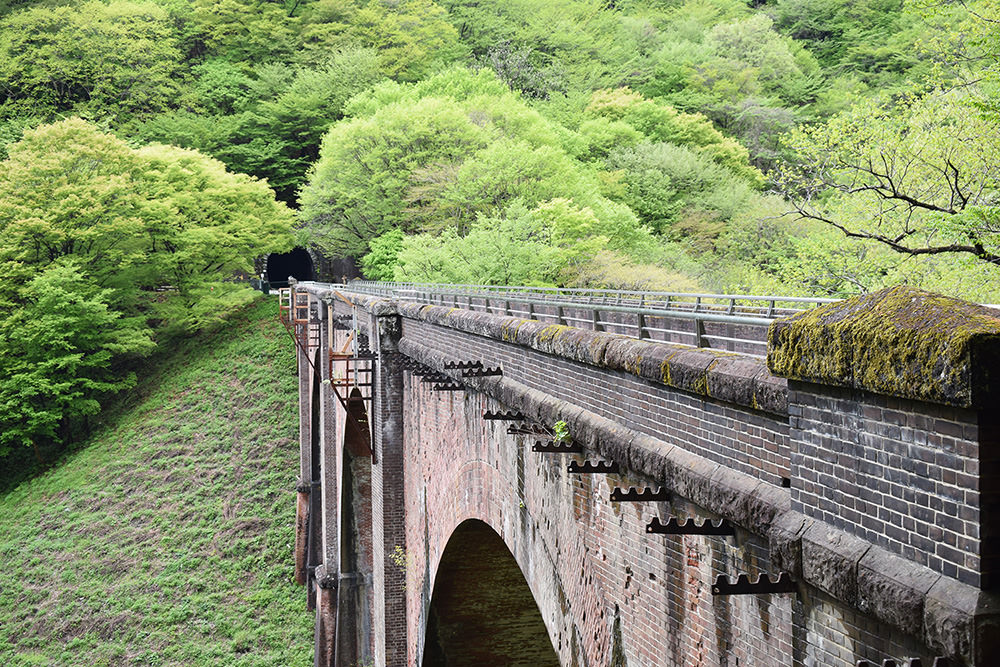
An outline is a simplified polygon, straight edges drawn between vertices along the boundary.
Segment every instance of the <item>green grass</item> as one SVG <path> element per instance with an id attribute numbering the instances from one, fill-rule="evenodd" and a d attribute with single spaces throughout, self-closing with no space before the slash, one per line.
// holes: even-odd
<path id="1" fill-rule="evenodd" d="M 271 297 L 234 316 L 227 328 L 183 342 L 141 382 L 141 394 L 57 467 L 0 495 L 0 665 L 308 665 L 312 659 L 312 619 L 305 607 L 305 591 L 292 582 L 295 485 L 298 468 L 296 382 L 292 342 L 274 318 L 278 306 Z"/>

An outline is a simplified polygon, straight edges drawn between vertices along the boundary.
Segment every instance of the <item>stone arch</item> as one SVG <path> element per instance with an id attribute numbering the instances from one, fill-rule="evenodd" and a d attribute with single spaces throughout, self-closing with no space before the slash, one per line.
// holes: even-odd
<path id="1" fill-rule="evenodd" d="M 461 523 L 451 535 L 438 565 L 424 638 L 423 667 L 437 667 L 445 665 L 527 664 L 558 667 L 559 661 L 534 596 L 515 558 L 500 535 L 486 523 L 476 518 Z"/>
<path id="2" fill-rule="evenodd" d="M 272 287 L 283 287 L 288 285 L 288 278 L 292 277 L 300 281 L 310 281 L 315 279 L 315 265 L 312 255 L 305 248 L 297 247 L 287 253 L 273 253 L 267 256 L 265 265 L 266 277 Z"/>
<path id="3" fill-rule="evenodd" d="M 349 397 L 344 418 L 357 426 L 345 425 L 343 432 L 340 514 L 340 582 L 337 637 L 337 664 L 351 665 L 368 663 L 371 659 L 373 640 L 370 620 L 373 598 L 372 504 L 371 499 L 372 464 L 369 425 L 365 401 L 360 391 L 355 387 Z"/>

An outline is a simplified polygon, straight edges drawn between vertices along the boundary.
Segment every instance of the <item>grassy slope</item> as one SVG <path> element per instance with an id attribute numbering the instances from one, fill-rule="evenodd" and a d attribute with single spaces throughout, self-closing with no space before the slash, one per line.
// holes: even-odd
<path id="1" fill-rule="evenodd" d="M 0 665 L 310 665 L 312 626 L 303 590 L 291 581 L 297 447 L 296 384 L 291 340 L 274 319 L 277 304 L 270 298 L 235 316 L 226 330 L 187 341 L 142 384 L 147 395 L 56 468 L 0 497 Z"/>

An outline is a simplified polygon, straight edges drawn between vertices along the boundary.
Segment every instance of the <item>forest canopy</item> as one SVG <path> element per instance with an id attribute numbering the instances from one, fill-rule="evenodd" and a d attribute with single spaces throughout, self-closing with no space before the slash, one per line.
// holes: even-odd
<path id="1" fill-rule="evenodd" d="M 253 256 L 291 248 L 294 215 L 261 180 L 228 172 L 220 162 L 194 151 L 156 144 L 136 148 L 82 120 L 73 118 L 27 131 L 20 141 L 8 147 L 8 158 L 0 163 L 0 455 L 13 445 L 66 439 L 81 420 L 98 412 L 101 398 L 133 385 L 136 377 L 121 366 L 130 358 L 150 352 L 157 337 L 203 328 L 252 299 L 252 292 L 230 280 L 235 272 L 252 270 Z"/>
<path id="2" fill-rule="evenodd" d="M 0 449 L 43 439 L 60 440 L 96 410 L 100 397 L 130 386 L 129 361 L 148 352 L 156 339 L 204 326 L 248 297 L 230 278 L 263 254 L 305 244 L 330 257 L 353 257 L 368 278 L 723 292 L 845 296 L 903 282 L 977 301 L 1000 302 L 1000 182 L 998 0 L 940 3 L 917 0 L 673 0 L 285 0 L 259 3 L 246 0 L 0 0 L 0 340 L 5 376 L 20 379 L 0 388 L 0 405 L 10 417 Z M 55 311 L 66 339 L 44 337 Z M 37 347 L 60 351 L 33 358 Z"/>

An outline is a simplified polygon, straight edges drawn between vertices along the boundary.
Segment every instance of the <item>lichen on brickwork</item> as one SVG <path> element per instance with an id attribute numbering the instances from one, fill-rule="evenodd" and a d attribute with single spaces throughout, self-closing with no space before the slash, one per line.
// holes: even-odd
<path id="1" fill-rule="evenodd" d="M 543 342 L 554 342 L 564 335 L 574 330 L 573 328 L 563 325 L 549 325 L 543 329 L 538 335 L 538 341 Z"/>
<path id="2" fill-rule="evenodd" d="M 906 286 L 897 286 L 841 302 L 826 305 L 771 324 L 768 335 L 768 366 L 772 373 L 791 379 L 851 387 L 882 394 L 968 407 L 976 403 L 977 394 L 984 394 L 989 388 L 974 379 L 988 377 L 974 368 L 977 349 L 1000 344 L 1000 315 L 988 308 Z"/>

